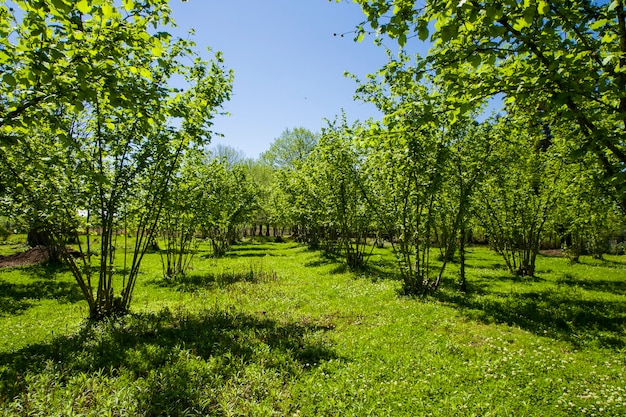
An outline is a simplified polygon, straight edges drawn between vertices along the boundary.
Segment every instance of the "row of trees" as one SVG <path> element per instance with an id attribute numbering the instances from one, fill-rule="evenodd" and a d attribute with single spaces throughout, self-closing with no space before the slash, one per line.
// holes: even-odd
<path id="1" fill-rule="evenodd" d="M 529 117 L 528 113 L 511 106 L 505 114 L 478 123 L 473 117 L 453 117 L 441 107 L 446 104 L 438 90 L 417 83 L 399 88 L 394 82 L 414 82 L 412 77 L 399 75 L 412 69 L 396 63 L 394 72 L 400 77 L 385 84 L 377 80 L 360 86 L 361 97 L 377 103 L 388 116 L 383 122 L 349 123 L 344 115 L 331 122 L 319 135 L 302 128 L 285 131 L 257 161 L 246 160 L 227 148 L 220 149 L 233 173 L 239 172 L 238 188 L 219 184 L 220 196 L 204 191 L 207 199 L 188 190 L 208 190 L 220 182 L 218 174 L 202 177 L 201 171 L 212 165 L 202 162 L 189 162 L 199 181 L 177 185 L 180 192 L 200 205 L 190 209 L 187 216 L 199 216 L 190 236 L 209 236 L 199 224 L 212 218 L 210 207 L 246 208 L 223 212 L 243 215 L 223 218 L 222 235 L 225 246 L 244 233 L 264 224 L 275 231 L 287 230 L 300 241 L 343 255 L 350 269 L 364 268 L 373 249 L 372 243 L 390 242 L 396 255 L 406 294 L 424 294 L 438 289 L 447 264 L 457 257 L 461 264 L 459 285 L 465 289 L 464 259 L 465 245 L 472 236 L 488 243 L 502 256 L 511 273 L 522 276 L 534 275 L 536 257 L 542 244 L 562 246 L 573 261 L 584 252 L 600 256 L 608 249 L 608 239 L 622 234 L 623 222 L 614 191 L 604 181 L 602 166 L 593 155 L 576 156 L 577 130 L 567 123 L 549 123 Z M 413 96 L 394 96 L 394 91 L 406 92 L 411 87 Z M 186 198 L 182 195 L 175 200 L 183 203 Z"/>
<path id="2" fill-rule="evenodd" d="M 391 242 L 398 261 L 398 269 L 404 281 L 404 291 L 409 294 L 425 294 L 438 288 L 447 264 L 458 254 L 461 265 L 459 284 L 466 289 L 464 269 L 464 247 L 470 236 L 484 236 L 493 249 L 500 253 L 512 274 L 534 276 L 536 257 L 543 243 L 555 235 L 574 260 L 582 253 L 603 254 L 612 233 L 621 233 L 623 223 L 612 193 L 602 183 L 602 168 L 594 158 L 572 159 L 571 127 L 539 124 L 512 109 L 506 115 L 479 123 L 469 118 L 458 118 L 453 122 L 441 116 L 433 116 L 432 123 L 415 124 L 415 117 L 395 117 L 388 123 L 348 124 L 344 117 L 330 123 L 305 161 L 294 167 L 287 167 L 276 173 L 278 199 L 286 202 L 284 218 L 296 226 L 302 240 L 343 254 L 349 267 L 356 269 L 365 267 L 372 248 L 367 239 Z M 411 103 L 421 104 L 437 99 L 437 94 L 421 89 L 422 99 L 411 98 Z M 443 262 L 432 263 L 432 256 Z"/>

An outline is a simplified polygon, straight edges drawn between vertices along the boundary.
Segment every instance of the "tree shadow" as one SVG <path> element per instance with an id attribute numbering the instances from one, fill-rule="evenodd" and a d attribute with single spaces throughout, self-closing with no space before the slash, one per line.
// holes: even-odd
<path id="1" fill-rule="evenodd" d="M 324 251 L 320 252 L 319 249 L 313 252 L 319 252 L 319 258 L 309 261 L 304 264 L 305 267 L 310 267 L 314 268 L 329 265 L 334 264 L 338 265 L 345 264 L 345 259 L 340 255 L 336 253 L 332 252 Z"/>
<path id="2" fill-rule="evenodd" d="M 579 263 L 594 266 L 600 266 L 609 268 L 622 269 L 626 268 L 626 261 L 610 260 L 602 258 L 603 259 L 592 259 L 592 261 L 583 261 Z"/>
<path id="3" fill-rule="evenodd" d="M 276 247 L 272 245 L 268 245 L 256 243 L 248 243 L 239 246 L 235 245 L 230 248 L 229 252 L 237 253 L 240 252 L 250 252 L 252 251 L 265 253 L 269 251 L 273 251 L 276 250 Z"/>
<path id="4" fill-rule="evenodd" d="M 84 299 L 83 295 L 80 288 L 76 282 L 63 281 L 57 279 L 57 274 L 66 271 L 66 267 L 50 264 L 52 265 L 40 265 L 23 268 L 22 269 L 34 279 L 26 283 L 15 283 L 9 282 L 0 278 L 0 315 L 20 314 L 35 305 L 37 300 L 51 299 L 56 300 L 60 303 L 73 303 L 78 302 Z"/>
<path id="5" fill-rule="evenodd" d="M 204 289 L 218 288 L 222 289 L 240 282 L 257 284 L 257 283 L 273 281 L 277 279 L 277 274 L 273 271 L 264 271 L 261 269 L 251 267 L 248 271 L 230 271 L 214 272 L 199 274 L 188 274 L 172 279 L 164 279 L 151 281 L 150 283 L 159 287 L 172 289 L 183 292 L 194 292 Z"/>
<path id="6" fill-rule="evenodd" d="M 624 330 L 626 326 L 626 302 L 599 301 L 582 299 L 574 290 L 565 291 L 552 288 L 541 291 L 520 293 L 510 292 L 495 292 L 484 285 L 472 283 L 472 286 L 480 285 L 481 291 L 477 293 L 472 292 L 465 294 L 459 291 L 439 291 L 432 296 L 445 303 L 453 305 L 463 314 L 469 318 L 489 324 L 494 323 L 505 323 L 509 325 L 516 326 L 540 336 L 548 336 L 558 340 L 566 341 L 577 347 L 587 343 L 596 343 L 603 347 L 614 349 L 623 349 L 626 345 Z"/>
<path id="7" fill-rule="evenodd" d="M 249 315 L 232 311 L 212 311 L 191 315 L 182 311 L 175 314 L 166 309 L 158 313 L 133 314 L 113 321 L 86 325 L 76 335 L 59 337 L 50 342 L 29 346 L 15 352 L 0 354 L 0 398 L 14 398 L 25 393 L 27 386 L 24 375 L 41 373 L 51 364 L 58 364 L 57 372 L 65 381 L 81 374 L 103 373 L 114 379 L 121 370 L 128 371 L 136 379 L 143 378 L 157 382 L 148 387 L 146 410 L 147 415 L 159 415 L 165 404 L 169 407 L 167 415 L 180 415 L 191 406 L 199 409 L 199 403 L 217 408 L 217 398 L 197 398 L 203 391 L 196 386 L 201 379 L 225 381 L 241 376 L 241 367 L 251 364 L 270 371 L 287 382 L 309 369 L 324 361 L 337 358 L 336 354 L 321 341 L 319 335 L 335 327 L 327 324 L 323 325 L 278 322 L 261 315 Z"/>
<path id="8" fill-rule="evenodd" d="M 248 244 L 236 245 L 232 246 L 224 255 L 223 257 L 231 258 L 250 257 L 278 256 L 272 253 L 277 251 L 277 247 L 274 245 L 270 245 L 259 243 L 246 243 Z"/>
<path id="9" fill-rule="evenodd" d="M 397 268 L 395 264 L 391 263 L 390 262 L 391 266 L 384 263 L 378 262 L 374 262 L 370 261 L 363 271 L 361 271 L 361 276 L 365 277 L 369 279 L 373 282 L 381 281 L 385 280 L 398 281 L 402 281 L 403 279 L 401 273 L 397 271 Z"/>
<path id="10" fill-rule="evenodd" d="M 23 296 L 25 292 L 28 293 L 31 291 L 23 291 L 18 285 L 0 281 L 0 317 L 7 315 L 15 315 L 20 314 L 34 305 L 31 299 Z"/>
<path id="11" fill-rule="evenodd" d="M 221 257 L 223 258 L 260 258 L 266 256 L 273 256 L 269 252 L 261 250 L 258 251 L 254 250 L 246 250 L 248 251 L 234 252 L 229 251 Z"/>
<path id="12" fill-rule="evenodd" d="M 37 279 L 48 280 L 53 280 L 57 279 L 59 274 L 70 272 L 70 270 L 67 264 L 60 262 L 48 262 L 40 264 L 34 265 L 22 268 L 24 272 L 32 277 Z"/>
<path id="13" fill-rule="evenodd" d="M 245 244 L 241 246 L 231 246 L 228 250 L 221 254 L 217 255 L 211 251 L 201 251 L 197 253 L 204 252 L 198 256 L 203 259 L 237 258 L 246 258 L 251 257 L 260 258 L 266 256 L 287 256 L 283 254 L 275 254 L 277 248 L 270 246 Z"/>
<path id="14" fill-rule="evenodd" d="M 402 276 L 398 271 L 396 260 L 391 260 L 384 258 L 375 259 L 373 256 L 367 259 L 365 266 L 352 270 L 361 277 L 369 279 L 374 282 L 382 280 L 402 281 Z M 328 272 L 331 274 L 341 274 L 351 270 L 346 261 L 346 259 L 343 255 L 332 252 L 321 252 L 318 258 L 305 263 L 304 266 L 313 268 L 331 265 L 335 266 Z"/>
<path id="15" fill-rule="evenodd" d="M 575 288 L 579 288 L 590 291 L 604 292 L 616 295 L 626 295 L 626 281 L 616 280 L 609 280 L 587 279 L 577 278 L 570 274 L 564 274 L 563 278 L 557 279 L 556 284 Z"/>

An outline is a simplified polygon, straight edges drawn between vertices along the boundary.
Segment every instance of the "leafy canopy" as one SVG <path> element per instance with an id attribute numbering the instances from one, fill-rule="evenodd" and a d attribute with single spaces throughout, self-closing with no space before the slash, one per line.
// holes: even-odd
<path id="1" fill-rule="evenodd" d="M 580 140 L 576 151 L 579 156 L 587 152 L 593 153 L 602 164 L 605 178 L 612 183 L 623 206 L 626 202 L 626 175 L 621 168 L 626 162 L 626 149 L 623 138 L 626 131 L 626 13 L 624 1 L 597 2 L 588 0 L 550 2 L 541 0 L 459 1 L 355 0 L 362 8 L 367 20 L 358 29 L 363 34 L 367 25 L 397 40 L 401 46 L 419 40 L 433 42 L 427 56 L 417 58 L 416 77 L 427 74 L 448 93 L 447 99 L 451 107 L 460 112 L 468 111 L 486 98 L 500 94 L 533 117 L 544 119 L 547 123 L 566 120 L 576 126 Z"/>

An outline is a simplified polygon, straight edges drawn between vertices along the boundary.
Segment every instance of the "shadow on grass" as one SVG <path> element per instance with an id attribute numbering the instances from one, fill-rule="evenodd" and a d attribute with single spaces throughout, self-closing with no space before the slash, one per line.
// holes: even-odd
<path id="1" fill-rule="evenodd" d="M 579 346 L 590 343 L 614 349 L 623 349 L 626 345 L 624 330 L 626 326 L 626 302 L 584 300 L 573 290 L 560 290 L 556 288 L 550 288 L 540 292 L 510 293 L 501 293 L 493 292 L 485 286 L 480 285 L 480 293 L 473 293 L 474 289 L 468 294 L 450 290 L 437 292 L 432 296 L 441 301 L 456 306 L 466 317 L 486 323 L 504 323 L 516 326 L 541 336 L 547 336 Z"/>
<path id="2" fill-rule="evenodd" d="M 575 277 L 570 274 L 565 274 L 564 277 L 557 280 L 555 284 L 575 288 L 580 288 L 589 291 L 595 291 L 604 292 L 616 295 L 626 295 L 626 281 L 614 280 L 583 279 Z"/>
<path id="3" fill-rule="evenodd" d="M 402 281 L 403 279 L 402 275 L 397 271 L 397 267 L 392 268 L 388 267 L 382 266 L 377 262 L 376 263 L 370 262 L 363 271 L 360 272 L 361 276 L 369 279 L 373 282 L 388 280 L 395 281 Z"/>
<path id="4" fill-rule="evenodd" d="M 369 279 L 374 282 L 382 280 L 391 280 L 395 281 L 402 280 L 402 276 L 397 269 L 397 263 L 393 260 L 384 258 L 374 259 L 373 257 L 367 259 L 366 264 L 362 267 L 352 271 L 356 273 L 361 277 Z M 304 264 L 305 267 L 315 268 L 330 265 L 334 267 L 327 273 L 334 274 L 341 274 L 350 271 L 349 267 L 344 256 L 333 252 L 320 252 L 320 257 Z"/>
<path id="5" fill-rule="evenodd" d="M 594 266 L 600 266 L 609 268 L 613 268 L 622 269 L 626 268 L 626 262 L 621 261 L 604 259 L 605 258 L 599 259 L 593 259 L 589 260 L 584 260 L 579 263 Z"/>
<path id="6" fill-rule="evenodd" d="M 260 250 L 259 251 L 253 250 L 248 250 L 244 251 L 233 252 L 229 251 L 221 257 L 224 258 L 261 258 L 265 256 L 272 256 L 271 252 Z"/>
<path id="7" fill-rule="evenodd" d="M 131 383 L 142 378 L 150 382 L 146 387 L 144 407 L 147 415 L 159 415 L 166 410 L 168 415 L 182 415 L 188 409 L 210 409 L 218 407 L 218 393 L 229 380 L 252 385 L 257 381 L 241 380 L 246 367 L 251 366 L 265 374 L 282 379 L 285 384 L 305 371 L 326 360 L 337 358 L 333 351 L 317 336 L 332 329 L 333 325 L 322 325 L 294 323 L 282 323 L 266 318 L 263 314 L 249 315 L 231 311 L 210 311 L 193 315 L 182 312 L 172 313 L 167 309 L 159 313 L 134 314 L 114 321 L 85 326 L 79 333 L 73 336 L 57 338 L 50 343 L 33 345 L 12 353 L 0 353 L 0 398 L 15 398 L 26 394 L 27 384 L 25 376 L 45 372 L 53 363 L 55 375 L 60 375 L 61 384 L 74 377 L 84 374 L 100 373 L 114 379 L 121 372 L 132 375 Z"/>
<path id="8" fill-rule="evenodd" d="M 277 274 L 273 271 L 264 271 L 261 269 L 255 269 L 251 268 L 246 271 L 225 271 L 217 273 L 192 274 L 181 276 L 175 279 L 164 279 L 151 281 L 151 284 L 164 288 L 169 288 L 183 292 L 194 292 L 202 289 L 219 288 L 225 288 L 234 284 L 242 282 L 253 283 L 269 282 L 277 279 Z"/>
<path id="9" fill-rule="evenodd" d="M 333 252 L 323 251 L 317 250 L 311 250 L 311 252 L 319 252 L 319 257 L 316 259 L 305 263 L 304 266 L 314 268 L 333 264 L 334 265 L 340 266 L 345 263 L 345 258 L 338 254 Z"/>
<path id="10" fill-rule="evenodd" d="M 286 256 L 283 254 L 278 254 L 278 252 L 283 249 L 292 248 L 294 245 L 285 245 L 254 243 L 242 243 L 244 244 L 233 245 L 224 256 L 229 258 L 252 257 L 277 256 Z"/>
<path id="11" fill-rule="evenodd" d="M 235 253 L 242 252 L 248 252 L 252 251 L 265 253 L 268 251 L 273 251 L 277 250 L 276 245 L 267 245 L 255 243 L 247 243 L 230 246 L 229 252 Z"/>
<path id="12" fill-rule="evenodd" d="M 23 268 L 20 268 L 28 275 L 33 278 L 25 283 L 15 283 L 0 279 L 0 316 L 10 314 L 17 314 L 21 313 L 34 305 L 36 300 L 53 299 L 61 303 L 74 303 L 84 299 L 80 288 L 76 282 L 72 282 L 57 280 L 56 274 L 67 271 L 67 267 L 52 264 L 50 265 L 40 265 Z"/>
<path id="13" fill-rule="evenodd" d="M 203 251 L 203 253 L 198 256 L 203 259 L 235 258 L 261 258 L 265 256 L 286 256 L 285 254 L 277 253 L 280 249 L 275 246 L 248 244 L 241 244 L 240 246 L 234 245 L 228 249 L 224 254 L 216 255 L 211 251 Z"/>

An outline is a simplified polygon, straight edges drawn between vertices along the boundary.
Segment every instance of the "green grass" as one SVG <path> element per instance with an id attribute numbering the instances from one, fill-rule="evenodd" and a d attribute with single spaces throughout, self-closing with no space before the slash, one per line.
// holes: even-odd
<path id="1" fill-rule="evenodd" d="M 10 234 L 6 240 L 0 239 L 0 256 L 5 256 L 10 255 L 14 253 L 23 251 L 27 249 L 27 247 L 25 243 L 26 239 L 26 235 L 22 234 Z"/>
<path id="2" fill-rule="evenodd" d="M 508 275 L 500 258 L 483 247 L 471 248 L 468 257 L 469 294 L 461 294 L 454 286 L 458 265 L 451 264 L 440 292 L 424 300 L 399 296 L 401 285 L 393 271 L 394 259 L 385 249 L 374 253 L 369 272 L 351 273 L 338 260 L 290 242 L 256 241 L 234 247 L 224 259 L 208 258 L 208 247 L 201 247 L 186 278 L 173 282 L 163 280 L 158 253 L 147 255 L 135 294 L 132 314 L 120 320 L 95 324 L 85 323 L 86 307 L 68 271 L 61 267 L 31 267 L 0 270 L 0 415 L 54 415 L 377 416 L 568 416 L 573 415 L 624 416 L 626 409 L 626 257 L 607 256 L 603 262 L 583 257 L 581 264 L 573 265 L 563 258 L 539 257 L 536 278 L 518 279 Z"/>

